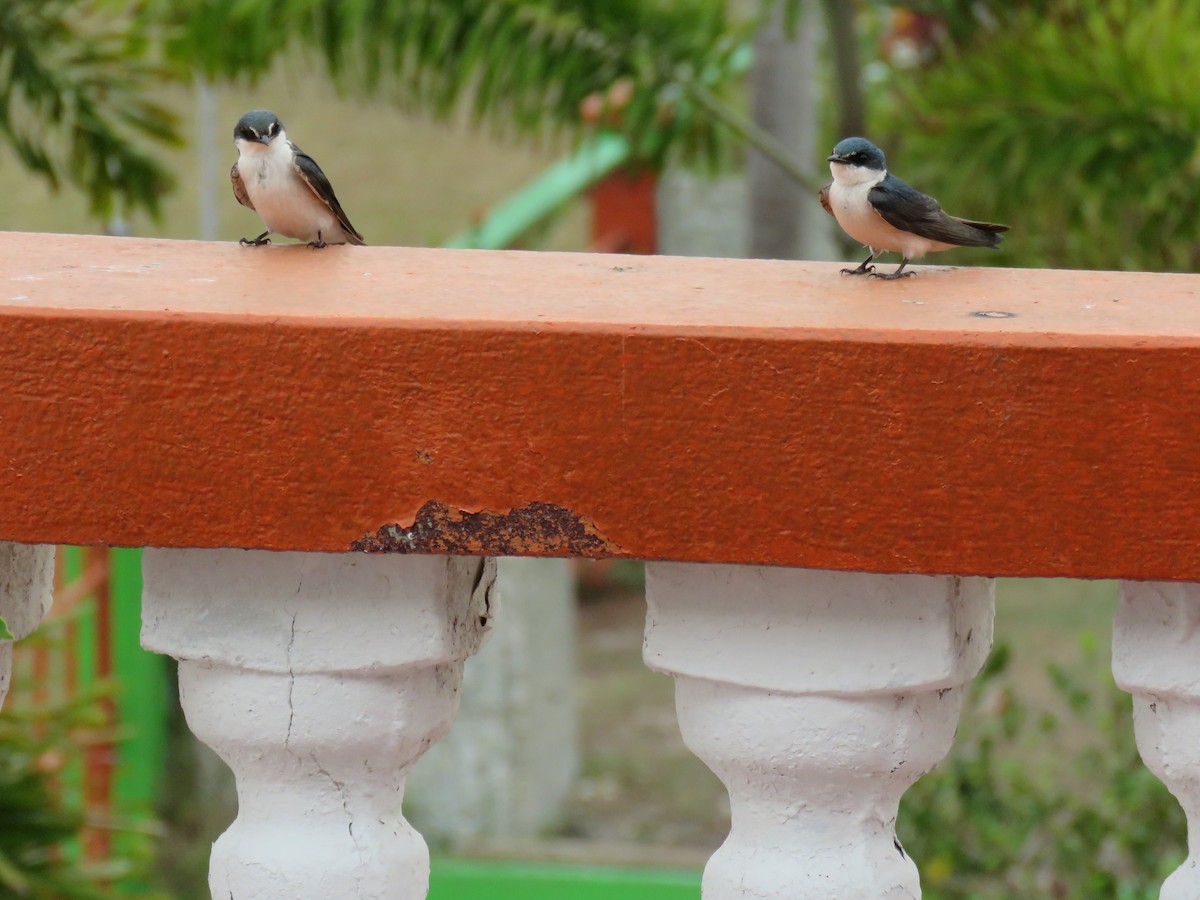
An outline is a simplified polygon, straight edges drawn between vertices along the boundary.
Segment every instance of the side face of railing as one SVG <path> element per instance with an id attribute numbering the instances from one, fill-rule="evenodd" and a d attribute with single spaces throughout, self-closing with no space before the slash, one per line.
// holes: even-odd
<path id="1" fill-rule="evenodd" d="M 674 675 L 683 738 L 730 789 L 733 831 L 704 871 L 705 899 L 919 896 L 917 869 L 894 836 L 899 796 L 950 748 L 964 690 L 990 650 L 994 575 L 1124 578 L 1113 646 L 1117 681 L 1134 695 L 1142 752 L 1190 813 L 1200 808 L 1191 728 L 1200 682 L 1198 647 L 1200 455 L 1191 414 L 1200 371 L 1198 277 L 932 268 L 898 284 L 841 278 L 835 265 L 369 248 L 246 248 L 209 244 L 5 234 L 0 241 L 0 414 L 0 476 L 0 538 L 14 542 L 144 546 L 143 646 L 179 658 L 181 694 L 190 725 L 238 774 L 240 816 L 212 850 L 213 897 L 425 897 L 428 853 L 399 811 L 407 770 L 452 725 L 464 663 L 496 624 L 495 555 L 634 557 L 647 562 L 646 664 Z M 40 597 L 38 560 L 12 543 L 0 615 Z M 1200 894 L 1194 858 L 1164 885 L 1164 898 Z"/>

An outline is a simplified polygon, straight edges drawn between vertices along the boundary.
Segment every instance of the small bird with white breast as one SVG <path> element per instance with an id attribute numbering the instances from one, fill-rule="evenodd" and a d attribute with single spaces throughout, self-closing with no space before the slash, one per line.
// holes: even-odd
<path id="1" fill-rule="evenodd" d="M 242 115 L 234 129 L 234 140 L 240 154 L 230 173 L 233 191 L 238 201 L 258 213 L 268 229 L 254 239 L 242 238 L 240 243 L 249 247 L 271 243 L 268 235 L 276 233 L 308 242 L 310 247 L 322 248 L 330 244 L 365 244 L 362 236 L 351 224 L 340 204 L 327 177 L 315 161 L 290 141 L 279 118 L 269 110 L 254 110 Z"/>
<path id="2" fill-rule="evenodd" d="M 868 247 L 870 254 L 857 269 L 841 269 L 843 274 L 856 275 L 864 274 L 887 280 L 910 276 L 913 272 L 904 270 L 910 261 L 929 252 L 945 250 L 958 246 L 997 247 L 1009 226 L 967 220 L 947 215 L 936 200 L 916 190 L 887 171 L 884 154 L 878 147 L 861 137 L 851 137 L 838 142 L 828 160 L 834 181 L 819 193 L 820 202 L 850 237 Z M 872 262 L 883 252 L 898 252 L 903 258 L 898 270 L 887 274 L 876 274 Z"/>

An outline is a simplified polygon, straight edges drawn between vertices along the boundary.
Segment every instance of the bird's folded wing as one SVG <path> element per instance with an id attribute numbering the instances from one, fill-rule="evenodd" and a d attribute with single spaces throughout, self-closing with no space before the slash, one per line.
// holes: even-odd
<path id="1" fill-rule="evenodd" d="M 363 238 L 352 225 L 337 198 L 327 177 L 315 161 L 293 144 L 293 163 L 298 174 L 317 197 L 327 205 L 337 218 L 345 231 L 352 239 L 353 243 L 364 244 Z"/>
<path id="2" fill-rule="evenodd" d="M 988 223 L 958 218 L 959 221 L 966 225 L 976 228 L 995 233 L 1000 233 L 1010 231 L 1010 226 L 1004 224 Z"/>
<path id="3" fill-rule="evenodd" d="M 962 246 L 995 246 L 1000 240 L 996 232 L 1008 229 L 1004 226 L 968 222 L 946 214 L 934 199 L 914 189 L 899 179 L 890 175 L 868 192 L 868 199 L 875 211 L 889 224 L 898 229 L 931 240 Z"/>

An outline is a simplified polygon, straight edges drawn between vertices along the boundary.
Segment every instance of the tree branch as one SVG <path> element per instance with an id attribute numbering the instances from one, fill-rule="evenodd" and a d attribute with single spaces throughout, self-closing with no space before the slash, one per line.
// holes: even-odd
<path id="1" fill-rule="evenodd" d="M 804 171 L 775 138 L 750 119 L 727 104 L 700 83 L 692 81 L 682 84 L 686 95 L 739 138 L 756 149 L 773 162 L 786 174 L 800 184 L 816 193 L 824 186 L 816 179 Z"/>

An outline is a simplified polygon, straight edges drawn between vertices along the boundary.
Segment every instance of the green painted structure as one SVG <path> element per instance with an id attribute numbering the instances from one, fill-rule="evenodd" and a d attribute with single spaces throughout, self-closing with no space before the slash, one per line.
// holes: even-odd
<path id="1" fill-rule="evenodd" d="M 478 223 L 463 230 L 445 242 L 443 246 L 454 249 L 503 249 L 511 247 L 525 234 L 597 182 L 630 159 L 630 144 L 624 137 L 610 132 L 602 132 L 586 143 L 575 153 L 550 166 L 544 173 L 499 204 Z"/>
<path id="2" fill-rule="evenodd" d="M 159 779 L 166 765 L 168 689 L 165 658 L 145 650 L 140 646 L 142 577 L 140 549 L 114 549 L 109 550 L 110 580 L 110 622 L 112 673 L 119 685 L 116 701 L 118 721 L 122 724 L 125 738 L 118 746 L 112 786 L 115 807 L 120 813 L 151 814 L 155 808 Z"/>
<path id="3" fill-rule="evenodd" d="M 435 859 L 432 866 L 429 900 L 700 900 L 701 874 L 694 871 L 635 869 L 561 864 L 535 864 Z"/>

